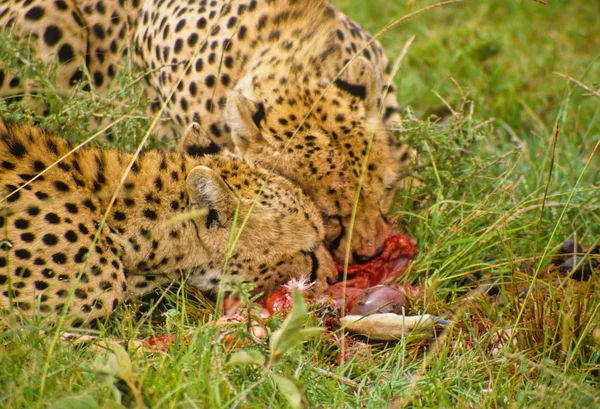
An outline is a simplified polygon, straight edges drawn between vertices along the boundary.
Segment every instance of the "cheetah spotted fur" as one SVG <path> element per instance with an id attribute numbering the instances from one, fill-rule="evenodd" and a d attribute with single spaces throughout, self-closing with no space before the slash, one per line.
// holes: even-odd
<path id="1" fill-rule="evenodd" d="M 95 243 L 94 237 L 116 187 L 133 154 L 90 148 L 79 149 L 53 167 L 47 168 L 71 150 L 67 141 L 33 127 L 10 124 L 0 120 L 0 309 L 13 308 L 28 318 L 36 315 L 49 316 L 62 311 L 71 290 L 75 293 L 69 306 L 69 324 L 77 327 L 111 314 L 121 300 L 142 295 L 157 286 L 180 280 L 203 291 L 214 292 L 223 277 L 230 279 L 236 277 L 256 284 L 258 290 L 268 291 L 292 277 L 311 276 L 321 290 L 326 287 L 326 278 L 338 277 L 333 262 L 323 245 L 324 230 L 319 212 L 290 181 L 230 155 L 216 155 L 199 157 L 167 152 L 152 151 L 144 153 L 134 163 Z M 240 221 L 245 218 L 258 191 L 264 183 L 264 193 L 252 211 L 231 256 L 224 277 L 223 269 L 236 210 Z M 199 138 L 202 131 L 196 124 L 186 132 L 186 137 Z M 31 178 L 47 169 L 37 180 Z"/>
<path id="2" fill-rule="evenodd" d="M 157 103 L 166 102 L 166 114 L 174 135 L 179 135 L 187 124 L 196 120 L 215 143 L 223 147 L 234 147 L 245 158 L 272 169 L 296 182 L 315 203 L 324 216 L 327 246 L 339 263 L 345 258 L 353 203 L 364 171 L 350 250 L 350 262 L 363 261 L 378 254 L 391 229 L 385 217 L 401 163 L 410 156 L 383 127 L 399 120 L 393 87 L 390 83 L 388 62 L 380 45 L 363 29 L 325 0 L 122 0 L 111 2 L 103 0 L 1 0 L 0 5 L 0 27 L 13 30 L 18 35 L 38 38 L 39 55 L 58 58 L 59 77 L 66 86 L 82 78 L 78 66 L 86 64 L 99 91 L 108 88 L 125 54 L 131 52 L 138 65 L 147 72 L 148 92 Z M 12 85 L 19 86 L 18 78 L 0 70 L 0 94 L 9 92 Z M 191 137 L 181 146 L 189 153 L 202 152 Z M 362 170 L 367 151 L 371 151 L 368 162 Z M 338 76 L 348 61 L 349 66 Z"/>

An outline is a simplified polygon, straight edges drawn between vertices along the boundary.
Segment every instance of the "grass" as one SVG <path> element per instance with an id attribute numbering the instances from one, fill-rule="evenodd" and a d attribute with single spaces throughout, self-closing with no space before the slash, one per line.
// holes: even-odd
<path id="1" fill-rule="evenodd" d="M 450 318 L 454 324 L 440 339 L 427 345 L 410 337 L 393 344 L 360 349 L 341 366 L 336 363 L 337 346 L 324 337 L 312 338 L 302 346 L 293 348 L 272 368 L 273 373 L 293 377 L 301 390 L 304 407 L 590 407 L 599 406 L 600 348 L 593 335 L 600 322 L 598 271 L 586 283 L 568 279 L 547 265 L 564 240 L 570 237 L 590 246 L 600 238 L 600 152 L 593 153 L 600 138 L 600 99 L 552 72 L 562 72 L 596 89 L 600 77 L 599 16 L 593 1 L 548 1 L 546 6 L 532 0 L 470 2 L 439 9 L 390 31 L 382 41 L 393 59 L 411 35 L 417 35 L 397 78 L 398 94 L 404 119 L 400 133 L 420 152 L 414 167 L 424 182 L 399 198 L 394 211 L 401 229 L 416 240 L 421 253 L 403 280 L 423 287 L 423 293 L 413 302 L 412 313 L 426 312 Z M 254 385 L 264 374 L 259 366 L 226 366 L 228 355 L 242 348 L 228 346 L 209 328 L 198 330 L 188 343 L 179 342 L 167 353 L 130 353 L 106 364 L 96 349 L 56 345 L 41 396 L 41 372 L 48 359 L 49 341 L 34 325 L 21 330 L 6 326 L 0 333 L 0 407 L 135 407 L 137 401 L 150 407 L 225 408 L 237 403 L 246 408 L 288 407 L 287 401 L 270 377 Z M 135 73 L 124 71 L 119 79 L 124 90 L 106 99 L 83 91 L 69 98 L 50 92 L 54 106 L 42 125 L 63 131 L 73 139 L 90 134 L 89 112 L 110 112 L 111 117 L 128 116 L 115 131 L 113 144 L 133 151 L 150 121 L 140 117 L 145 110 L 136 94 Z M 141 324 L 131 308 L 124 308 L 98 333 L 127 340 L 166 333 L 182 334 L 200 324 L 205 310 L 182 291 L 169 291 L 161 308 Z M 406 2 L 369 2 L 338 0 L 333 3 L 374 33 L 392 18 L 410 12 Z M 33 117 L 1 102 L 0 114 L 25 120 Z M 268 355 L 268 344 L 249 340 L 246 348 Z M 485 295 L 473 281 L 483 286 L 492 285 L 497 294 Z M 0 52 L 3 61 L 14 54 L 7 45 Z M 277 329 L 281 321 L 275 318 L 267 330 Z M 512 338 L 503 343 L 497 341 L 500 334 Z M 416 8 L 433 2 L 414 1 Z"/>

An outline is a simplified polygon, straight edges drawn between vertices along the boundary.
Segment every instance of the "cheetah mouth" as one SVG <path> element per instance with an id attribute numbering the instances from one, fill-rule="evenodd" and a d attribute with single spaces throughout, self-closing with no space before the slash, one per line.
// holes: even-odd
<path id="1" fill-rule="evenodd" d="M 350 276 L 358 277 L 362 276 L 369 281 L 370 285 L 375 285 L 381 282 L 394 279 L 398 274 L 406 269 L 417 253 L 416 246 L 411 239 L 400 234 L 394 234 L 385 242 L 382 252 L 365 263 L 353 264 L 346 267 L 342 264 L 335 263 L 338 271 L 338 280 L 342 282 L 344 272 Z"/>
<path id="2" fill-rule="evenodd" d="M 407 268 L 412 260 L 412 257 L 406 257 L 402 256 L 394 260 L 391 269 L 393 271 L 401 271 Z M 344 277 L 344 272 L 343 265 L 336 264 L 338 271 L 338 275 L 337 280 L 332 280 L 331 284 L 343 281 Z M 365 271 L 369 272 L 373 269 L 368 268 L 372 265 L 369 261 L 364 263 L 358 263 L 349 265 L 349 267 L 361 267 L 365 269 L 360 271 Z M 351 274 L 357 274 L 356 272 Z"/>
<path id="3" fill-rule="evenodd" d="M 381 256 L 383 252 L 384 249 L 383 246 L 379 249 L 378 249 L 377 253 L 371 256 L 366 256 L 360 255 L 356 252 L 352 252 L 353 259 L 356 262 L 352 264 L 354 265 L 367 264 L 368 262 L 377 258 Z"/>

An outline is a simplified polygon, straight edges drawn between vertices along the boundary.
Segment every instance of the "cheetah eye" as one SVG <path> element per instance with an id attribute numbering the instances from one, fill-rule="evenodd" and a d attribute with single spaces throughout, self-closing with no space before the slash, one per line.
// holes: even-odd
<path id="1" fill-rule="evenodd" d="M 331 250 L 336 248 L 340 245 L 341 241 L 345 234 L 345 229 L 343 225 L 341 216 L 332 216 L 324 215 L 325 235 L 325 244 L 327 248 Z"/>
<path id="2" fill-rule="evenodd" d="M 329 227 L 334 227 L 343 225 L 342 224 L 341 217 L 338 215 L 330 215 L 323 213 L 322 215 L 324 224 Z"/>
<path id="3" fill-rule="evenodd" d="M 379 200 L 379 204 L 380 208 L 391 207 L 396 201 L 397 194 L 402 192 L 402 187 L 398 183 L 396 178 L 391 181 L 386 181 L 384 185 L 384 190 L 383 194 Z"/>
<path id="4" fill-rule="evenodd" d="M 395 191 L 388 191 L 378 202 L 379 212 L 385 221 L 388 222 L 388 218 L 386 215 L 391 211 L 393 206 L 395 202 Z"/>

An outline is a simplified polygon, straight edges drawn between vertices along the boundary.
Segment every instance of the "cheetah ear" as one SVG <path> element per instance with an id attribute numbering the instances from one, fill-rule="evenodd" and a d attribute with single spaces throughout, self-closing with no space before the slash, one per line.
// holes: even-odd
<path id="1" fill-rule="evenodd" d="M 242 154 L 252 145 L 266 142 L 262 136 L 260 128 L 260 123 L 265 117 L 264 103 L 256 103 L 245 97 L 238 91 L 231 91 L 228 96 L 227 105 L 227 116 L 228 122 L 232 130 L 232 138 L 234 143 Z"/>
<path id="2" fill-rule="evenodd" d="M 354 59 L 338 79 L 333 82 L 336 86 L 354 96 L 358 97 L 364 101 L 366 112 L 370 115 L 376 115 L 377 111 L 378 98 L 380 86 L 380 79 L 371 62 L 361 56 Z"/>
<path id="3" fill-rule="evenodd" d="M 220 152 L 221 148 L 209 138 L 207 134 L 198 123 L 194 122 L 186 129 L 181 138 L 179 144 L 180 152 L 184 152 L 193 156 L 203 156 Z"/>
<path id="4" fill-rule="evenodd" d="M 237 198 L 232 190 L 216 172 L 205 166 L 197 166 L 188 173 L 186 180 L 186 186 L 189 197 L 192 210 L 207 209 L 207 213 L 194 218 L 195 223 L 203 223 L 206 228 L 210 228 L 214 225 L 224 228 L 233 217 L 237 206 Z"/>

